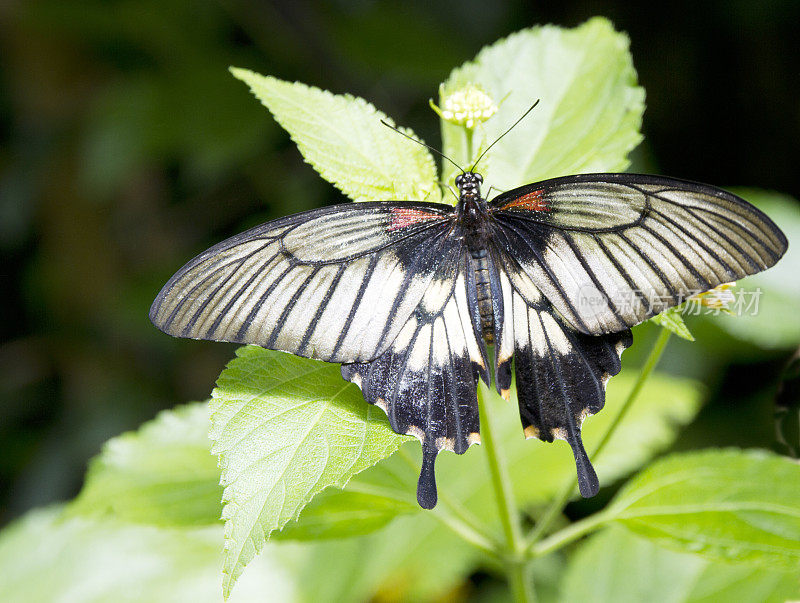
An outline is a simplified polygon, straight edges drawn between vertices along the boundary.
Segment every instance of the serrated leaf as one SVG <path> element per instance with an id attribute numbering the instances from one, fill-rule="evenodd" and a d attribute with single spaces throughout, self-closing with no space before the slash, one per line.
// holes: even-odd
<path id="1" fill-rule="evenodd" d="M 244 69 L 232 68 L 231 73 L 248 85 L 253 93 L 270 111 L 281 126 L 288 131 L 306 161 L 323 177 L 355 201 L 398 200 L 424 200 L 437 202 L 441 200 L 435 163 L 427 149 L 384 126 L 381 120 L 394 124 L 392 120 L 364 99 L 347 95 L 339 95 L 297 82 L 293 83 L 262 75 Z M 403 128 L 403 133 L 416 138 L 412 131 Z"/>
<path id="2" fill-rule="evenodd" d="M 780 603 L 800 596 L 800 586 L 796 574 L 710 561 L 698 555 L 677 552 L 663 548 L 620 527 L 612 527 L 601 532 L 582 544 L 572 556 L 562 580 L 562 600 L 601 603 L 638 603 L 642 601 L 653 603 L 708 603 L 726 601 L 741 603 Z"/>
<path id="3" fill-rule="evenodd" d="M 6 602 L 75 602 L 86 603 L 127 602 L 171 602 L 216 603 L 222 601 L 218 586 L 218 571 L 221 564 L 220 540 L 223 526 L 189 529 L 167 529 L 79 517 L 63 519 L 57 507 L 30 513 L 0 533 L 0 600 Z M 261 558 L 252 572 L 242 580 L 230 603 L 262 602 L 266 592 L 276 601 L 294 601 L 295 586 L 293 578 L 282 565 L 276 553 Z"/>
<path id="4" fill-rule="evenodd" d="M 478 84 L 488 91 L 500 108 L 498 112 L 475 131 L 474 155 L 505 131 L 539 98 L 539 105 L 491 150 L 480 166 L 487 183 L 503 190 L 551 177 L 584 172 L 621 171 L 629 165 L 627 155 L 642 139 L 639 129 L 644 108 L 644 90 L 639 87 L 628 48 L 628 36 L 615 31 L 606 19 L 594 18 L 573 30 L 552 26 L 533 27 L 514 34 L 482 50 L 476 58 L 453 71 L 444 85 L 445 93 L 468 83 Z M 466 151 L 467 140 L 463 128 L 443 122 L 444 153 L 467 165 L 473 160 Z M 453 172 L 451 166 L 445 166 L 448 181 Z"/>
<path id="5" fill-rule="evenodd" d="M 124 521 L 166 526 L 193 526 L 219 523 L 222 489 L 219 485 L 219 470 L 216 457 L 211 454 L 211 441 L 208 436 L 210 414 L 207 403 L 196 403 L 160 413 L 154 420 L 146 423 L 137 431 L 123 434 L 108 441 L 100 455 L 91 461 L 85 484 L 78 497 L 68 508 L 68 513 L 75 515 L 107 516 Z"/>
<path id="6" fill-rule="evenodd" d="M 211 441 L 208 436 L 210 413 L 207 403 L 197 403 L 162 412 L 137 430 L 114 438 L 105 444 L 103 452 L 91 462 L 85 485 L 78 497 L 67 506 L 66 514 L 94 517 L 110 517 L 117 520 L 170 527 L 216 524 L 220 522 L 222 493 L 217 457 L 211 453 Z M 288 523 L 276 536 L 282 539 L 304 540 L 349 537 L 366 534 L 381 528 L 398 515 L 419 510 L 411 490 L 398 490 L 396 485 L 375 484 L 373 479 L 355 484 L 348 490 L 330 489 L 319 494 L 304 508 L 297 521 Z"/>
<path id="7" fill-rule="evenodd" d="M 393 455 L 354 476 L 343 489 L 330 488 L 317 495 L 301 512 L 296 522 L 290 522 L 272 536 L 276 540 L 299 540 L 341 538 L 366 535 L 381 529 L 396 517 L 406 514 L 415 514 L 421 511 L 415 497 L 416 473 L 409 470 L 409 465 Z M 414 441 L 404 443 L 405 450 L 420 446 Z"/>
<path id="8" fill-rule="evenodd" d="M 393 433 L 384 412 L 364 402 L 359 389 L 341 378 L 339 366 L 251 346 L 237 350 L 237 356 L 222 373 L 212 394 L 212 426 L 213 452 L 219 454 L 224 490 L 224 512 L 226 544 L 223 589 L 226 597 L 245 566 L 263 546 L 270 533 L 298 516 L 299 511 L 318 493 L 329 486 L 343 487 L 351 477 L 394 452 L 408 438 Z"/>
<path id="9" fill-rule="evenodd" d="M 747 562 L 797 571 L 800 562 L 800 463 L 765 451 L 710 450 L 673 455 L 657 462 L 636 476 L 620 491 L 609 509 L 611 516 L 630 529 L 664 545 L 722 560 Z"/>
<path id="10" fill-rule="evenodd" d="M 686 325 L 681 313 L 682 306 L 671 308 L 649 319 L 653 322 L 677 335 L 682 338 L 691 341 L 696 341 Z"/>

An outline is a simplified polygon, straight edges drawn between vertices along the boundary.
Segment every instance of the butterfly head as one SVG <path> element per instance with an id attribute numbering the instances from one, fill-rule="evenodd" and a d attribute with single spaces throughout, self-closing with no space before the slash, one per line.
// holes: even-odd
<path id="1" fill-rule="evenodd" d="M 484 238 L 486 222 L 488 217 L 486 203 L 481 195 L 480 188 L 484 178 L 479 174 L 471 171 L 467 171 L 455 177 L 455 182 L 460 194 L 457 211 L 460 223 L 468 234 L 468 244 L 472 247 L 480 247 Z"/>
<path id="2" fill-rule="evenodd" d="M 455 183 L 459 190 L 461 197 L 480 197 L 480 185 L 484 182 L 481 174 L 469 171 L 467 171 L 456 176 Z"/>

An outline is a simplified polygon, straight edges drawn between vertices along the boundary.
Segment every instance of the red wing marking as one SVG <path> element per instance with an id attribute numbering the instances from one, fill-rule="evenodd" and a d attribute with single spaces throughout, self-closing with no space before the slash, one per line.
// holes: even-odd
<path id="1" fill-rule="evenodd" d="M 550 211 L 550 207 L 548 205 L 546 200 L 543 196 L 544 190 L 540 189 L 526 194 L 508 203 L 500 208 L 503 210 L 513 209 L 517 208 L 532 211 Z"/>
<path id="2" fill-rule="evenodd" d="M 393 207 L 391 210 L 391 222 L 387 230 L 392 231 L 405 228 L 411 225 L 430 220 L 443 218 L 440 214 L 428 212 L 417 208 L 401 207 Z"/>

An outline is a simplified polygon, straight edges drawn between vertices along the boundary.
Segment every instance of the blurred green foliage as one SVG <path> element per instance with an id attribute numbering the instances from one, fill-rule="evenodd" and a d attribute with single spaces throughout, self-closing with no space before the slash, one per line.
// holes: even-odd
<path id="1" fill-rule="evenodd" d="M 171 340 L 150 327 L 146 310 L 161 284 L 186 259 L 224 237 L 267 219 L 343 199 L 313 172 L 271 118 L 226 71 L 232 64 L 333 90 L 361 95 L 436 145 L 438 121 L 426 105 L 452 66 L 470 58 L 482 45 L 535 22 L 574 25 L 599 12 L 631 35 L 633 59 L 649 98 L 644 127 L 647 144 L 635 157 L 635 168 L 724 185 L 755 186 L 800 196 L 800 175 L 794 163 L 796 141 L 800 136 L 798 65 L 800 44 L 792 29 L 800 16 L 800 5 L 787 0 L 690 3 L 686 0 L 634 11 L 621 0 L 563 2 L 556 7 L 511 0 L 487 4 L 476 0 L 429 2 L 198 0 L 20 0 L 0 6 L 0 137 L 0 248 L 3 254 L 3 327 L 0 348 L 0 523 L 36 505 L 71 498 L 79 489 L 88 458 L 110 437 L 152 418 L 159 409 L 207 396 L 234 346 Z M 774 440 L 773 402 L 781 371 L 800 341 L 781 327 L 787 316 L 765 314 L 758 335 L 720 325 L 730 318 L 688 319 L 697 344 L 674 340 L 661 368 L 703 380 L 710 392 L 704 409 L 675 445 L 679 449 L 713 445 L 759 446 L 784 451 Z M 639 328 L 639 344 L 626 353 L 626 363 L 637 363 L 656 327 Z M 796 283 L 800 261 L 795 253 L 784 260 L 785 283 Z M 769 200 L 782 215 L 797 215 L 797 203 L 785 196 Z M 579 517 L 597 502 L 573 503 L 568 512 Z"/>

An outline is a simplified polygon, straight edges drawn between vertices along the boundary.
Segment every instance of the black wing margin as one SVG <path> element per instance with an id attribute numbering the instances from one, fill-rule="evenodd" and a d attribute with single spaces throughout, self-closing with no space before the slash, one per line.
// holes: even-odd
<path id="1" fill-rule="evenodd" d="M 681 303 L 692 295 L 763 270 L 775 264 L 788 247 L 785 236 L 767 216 L 741 198 L 715 187 L 669 178 L 631 174 L 585 174 L 543 181 L 501 194 L 490 203 L 495 239 L 500 248 L 515 258 L 521 268 L 571 326 L 586 334 L 613 333 L 627 328 Z"/>
<path id="2" fill-rule="evenodd" d="M 370 362 L 342 365 L 343 378 L 358 384 L 368 402 L 379 406 L 386 412 L 393 430 L 398 433 L 413 435 L 422 442 L 423 460 L 417 492 L 419 506 L 428 509 L 433 508 L 437 500 L 434 465 L 438 452 L 444 448 L 461 455 L 473 444 L 479 442 L 479 415 L 476 389 L 478 377 L 488 383 L 486 352 L 480 334 L 479 318 L 475 304 L 477 296 L 469 255 L 461 239 L 453 238 L 444 245 L 442 261 L 416 309 L 410 316 L 397 337 L 383 354 Z"/>
<path id="3" fill-rule="evenodd" d="M 252 344 L 331 362 L 352 362 L 373 359 L 394 339 L 419 302 L 441 259 L 441 249 L 449 233 L 451 206 L 417 202 L 374 202 L 345 204 L 297 214 L 262 225 L 220 243 L 190 261 L 169 280 L 152 305 L 150 319 L 159 329 L 174 336 Z"/>

